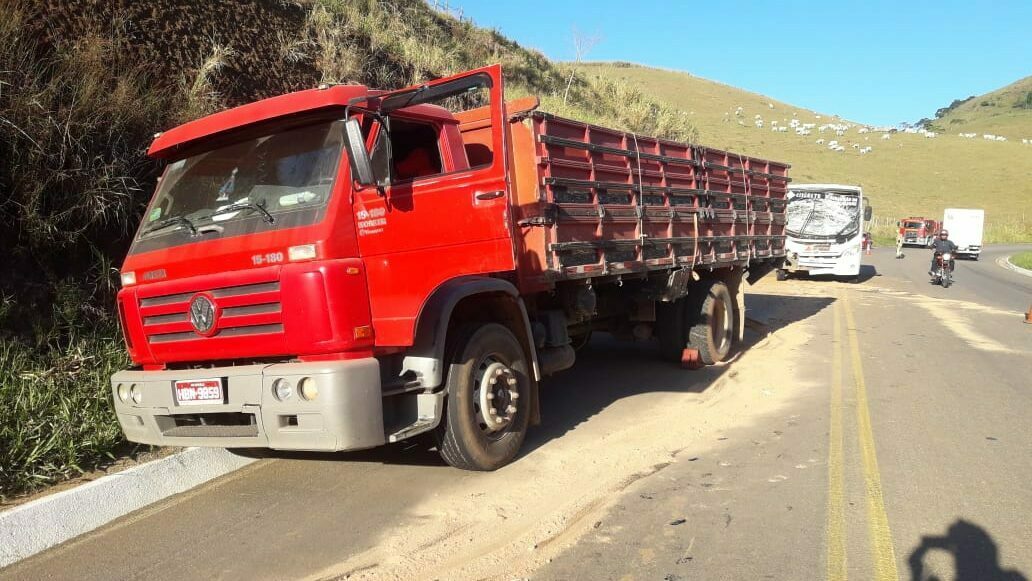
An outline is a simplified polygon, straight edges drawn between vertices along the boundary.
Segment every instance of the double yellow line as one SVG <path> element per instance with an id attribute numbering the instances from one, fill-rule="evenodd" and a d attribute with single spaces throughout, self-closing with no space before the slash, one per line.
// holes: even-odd
<path id="1" fill-rule="evenodd" d="M 878 581 L 899 581 L 891 533 L 885 508 L 872 428 L 855 320 L 847 293 L 841 293 L 833 305 L 833 324 L 832 391 L 830 400 L 828 520 L 827 525 L 827 578 L 831 581 L 845 581 L 847 577 L 847 553 L 846 548 L 844 455 L 843 444 L 843 352 L 847 348 L 843 339 L 842 316 L 844 311 L 855 392 L 859 447 L 864 480 L 868 532 L 874 569 L 874 579 Z"/>

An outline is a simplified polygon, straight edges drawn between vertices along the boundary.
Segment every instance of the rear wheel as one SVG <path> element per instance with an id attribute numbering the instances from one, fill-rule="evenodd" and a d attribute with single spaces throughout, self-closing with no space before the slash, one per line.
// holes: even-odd
<path id="1" fill-rule="evenodd" d="M 507 327 L 496 323 L 466 325 L 458 329 L 447 377 L 447 408 L 444 420 L 438 431 L 438 448 L 443 459 L 452 466 L 463 469 L 485 471 L 497 469 L 509 463 L 517 454 L 526 434 L 530 413 L 531 377 L 526 355 L 519 341 Z"/>
<path id="2" fill-rule="evenodd" d="M 708 365 L 723 361 L 731 351 L 734 328 L 734 308 L 729 290 L 723 282 L 711 281 L 696 296 L 696 300 L 688 304 L 688 346 L 698 350 L 702 362 Z"/>

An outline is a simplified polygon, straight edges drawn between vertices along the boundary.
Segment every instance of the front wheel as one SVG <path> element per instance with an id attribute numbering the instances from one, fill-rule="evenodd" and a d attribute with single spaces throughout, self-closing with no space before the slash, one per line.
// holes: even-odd
<path id="1" fill-rule="evenodd" d="M 788 279 L 788 272 L 784 269 L 778 269 L 775 271 L 776 281 L 784 281 Z"/>
<path id="2" fill-rule="evenodd" d="M 941 283 L 944 288 L 949 288 L 952 282 L 952 277 L 950 269 L 944 269 L 941 279 Z"/>
<path id="3" fill-rule="evenodd" d="M 446 381 L 447 408 L 444 420 L 437 433 L 439 451 L 443 459 L 453 467 L 469 470 L 488 471 L 497 469 L 511 462 L 518 452 L 525 437 L 529 421 L 532 380 L 527 357 L 519 341 L 507 327 L 496 323 L 468 324 L 457 330 Z"/>

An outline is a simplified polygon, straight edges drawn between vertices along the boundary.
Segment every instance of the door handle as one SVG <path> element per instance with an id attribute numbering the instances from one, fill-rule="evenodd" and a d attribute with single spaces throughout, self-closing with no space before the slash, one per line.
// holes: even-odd
<path id="1" fill-rule="evenodd" d="M 477 200 L 491 200 L 503 197 L 505 194 L 505 190 L 496 190 L 498 191 L 482 192 L 478 192 L 475 196 Z"/>

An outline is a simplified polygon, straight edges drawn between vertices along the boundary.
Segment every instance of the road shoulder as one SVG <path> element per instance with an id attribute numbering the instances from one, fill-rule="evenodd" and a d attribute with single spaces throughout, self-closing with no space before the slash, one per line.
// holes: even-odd
<path id="1" fill-rule="evenodd" d="M 170 496 L 187 490 L 249 464 L 255 460 L 234 455 L 222 449 L 190 448 L 181 452 L 116 473 L 108 475 L 88 483 L 25 503 L 0 513 L 0 567 L 5 567 L 76 537 L 94 530 L 124 515 Z"/>

